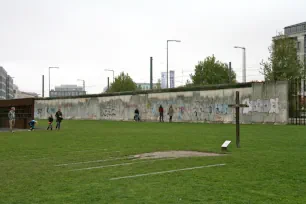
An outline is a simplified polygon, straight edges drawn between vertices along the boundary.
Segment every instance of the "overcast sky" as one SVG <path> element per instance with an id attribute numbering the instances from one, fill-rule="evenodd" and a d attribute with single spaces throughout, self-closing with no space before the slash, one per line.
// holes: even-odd
<path id="1" fill-rule="evenodd" d="M 21 90 L 41 93 L 42 87 L 41 76 L 45 74 L 45 93 L 48 94 L 48 66 L 57 66 L 61 69 L 51 71 L 51 87 L 62 84 L 83 84 L 76 79 L 84 79 L 89 93 L 100 93 L 106 85 L 108 75 L 112 80 L 112 73 L 103 69 L 115 69 L 115 75 L 123 71 L 127 72 L 136 82 L 149 82 L 149 59 L 152 55 L 154 62 L 154 82 L 161 77 L 161 72 L 166 70 L 166 40 L 171 39 L 177 39 L 183 42 L 169 44 L 169 69 L 176 71 L 176 85 L 185 82 L 199 60 L 214 54 L 218 60 L 225 62 L 231 61 L 233 67 L 237 74 L 237 80 L 241 81 L 242 71 L 242 51 L 232 47 L 236 45 L 247 47 L 247 80 L 260 80 L 264 78 L 259 74 L 260 62 L 268 57 L 268 48 L 272 37 L 286 26 L 306 21 L 306 0 L 300 0 L 163 0 L 0 0 L 0 63 L 14 79 Z"/>

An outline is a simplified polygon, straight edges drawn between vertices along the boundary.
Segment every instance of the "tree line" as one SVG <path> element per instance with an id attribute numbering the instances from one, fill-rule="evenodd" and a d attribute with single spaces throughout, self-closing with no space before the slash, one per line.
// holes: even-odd
<path id="1" fill-rule="evenodd" d="M 260 73 L 264 75 L 265 81 L 275 81 L 296 79 L 304 77 L 304 66 L 298 55 L 298 49 L 296 40 L 280 33 L 273 39 L 272 43 L 268 49 L 269 51 L 269 57 L 267 61 L 262 60 L 260 64 Z M 230 68 L 228 64 L 217 60 L 215 56 L 213 55 L 205 58 L 194 67 L 194 73 L 190 75 L 191 81 L 187 80 L 185 86 L 199 86 L 203 85 L 226 84 L 230 84 L 237 83 L 236 77 L 236 73 Z M 107 92 L 114 92 L 135 91 L 141 89 L 128 74 L 122 72 L 117 76 Z M 156 88 L 161 89 L 161 82 L 159 78 Z"/>

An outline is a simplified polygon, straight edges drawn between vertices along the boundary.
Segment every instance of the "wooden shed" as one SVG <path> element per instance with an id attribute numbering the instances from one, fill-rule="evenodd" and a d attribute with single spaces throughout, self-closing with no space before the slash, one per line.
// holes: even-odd
<path id="1" fill-rule="evenodd" d="M 28 122 L 33 119 L 34 119 L 34 98 L 25 98 L 27 99 L 22 99 L 4 100 L 0 100 L 0 128 L 9 128 L 9 124 L 8 113 L 10 111 L 11 107 L 15 107 L 16 119 L 15 128 L 21 129 L 25 129 L 28 128 Z"/>

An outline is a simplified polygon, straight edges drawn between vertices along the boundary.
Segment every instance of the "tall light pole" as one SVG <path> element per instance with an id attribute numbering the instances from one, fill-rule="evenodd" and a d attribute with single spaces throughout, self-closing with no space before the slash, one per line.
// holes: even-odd
<path id="1" fill-rule="evenodd" d="M 113 84 L 114 82 L 114 70 L 109 69 L 105 69 L 105 71 L 109 71 L 113 72 Z"/>
<path id="2" fill-rule="evenodd" d="M 234 48 L 238 49 L 242 49 L 243 51 L 243 61 L 242 76 L 242 82 L 245 83 L 246 81 L 246 48 L 244 47 L 235 46 Z"/>
<path id="3" fill-rule="evenodd" d="M 49 67 L 49 98 L 50 96 L 50 92 L 51 94 L 50 89 L 50 69 L 59 69 L 59 67 Z"/>
<path id="4" fill-rule="evenodd" d="M 182 42 L 179 40 L 167 40 L 167 88 L 169 88 L 168 78 L 169 80 L 168 73 L 169 73 L 168 68 L 168 43 L 171 42 Z"/>
<path id="5" fill-rule="evenodd" d="M 82 81 L 83 83 L 83 91 L 85 91 L 85 80 L 79 79 L 76 80 L 78 81 Z"/>

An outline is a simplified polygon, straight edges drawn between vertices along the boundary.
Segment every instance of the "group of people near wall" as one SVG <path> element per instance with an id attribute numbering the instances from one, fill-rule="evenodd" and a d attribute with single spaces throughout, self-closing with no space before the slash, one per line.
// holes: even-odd
<path id="1" fill-rule="evenodd" d="M 15 107 L 12 107 L 8 114 L 10 130 L 13 134 L 14 131 L 15 121 L 16 120 Z M 60 108 L 58 110 L 55 115 L 56 119 L 56 129 L 59 130 L 60 130 L 61 126 L 61 123 L 63 119 L 63 115 Z M 54 122 L 53 116 L 51 113 L 48 118 L 48 125 L 47 130 L 53 130 L 53 120 Z M 160 122 L 164 122 L 164 109 L 161 104 L 159 107 L 159 120 Z M 28 122 L 28 124 L 30 127 L 29 131 L 33 131 L 35 128 L 35 126 L 38 122 L 36 120 L 32 120 Z M 172 122 L 172 118 L 174 113 L 174 109 L 173 108 L 171 104 L 168 110 L 169 120 L 169 122 Z M 136 121 L 141 121 L 140 114 L 138 108 L 136 108 L 134 114 L 135 112 L 134 119 Z"/>
<path id="2" fill-rule="evenodd" d="M 159 120 L 160 122 L 164 122 L 164 109 L 161 104 L 159 107 Z M 168 110 L 169 120 L 169 122 L 172 122 L 173 114 L 174 114 L 174 110 L 172 106 L 171 104 Z M 140 115 L 138 108 L 136 108 L 134 112 L 135 116 L 134 114 L 134 120 L 139 122 L 141 120 Z"/>
<path id="3" fill-rule="evenodd" d="M 15 122 L 16 118 L 15 107 L 12 107 L 8 114 L 10 130 L 13 134 L 14 132 Z M 60 130 L 61 126 L 61 123 L 63 119 L 63 115 L 60 108 L 58 110 L 55 115 L 56 119 L 56 129 L 59 130 Z M 47 130 L 52 130 L 53 128 L 53 120 L 54 122 L 53 116 L 51 113 L 50 116 L 48 118 L 48 125 Z M 32 120 L 28 122 L 28 124 L 30 127 L 29 131 L 33 131 L 35 128 L 35 126 L 38 122 L 36 120 Z"/>

